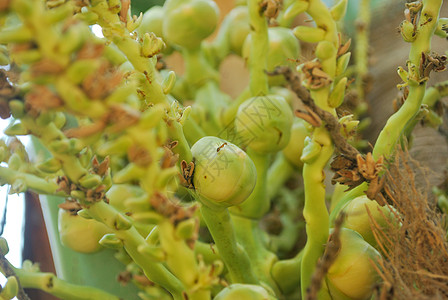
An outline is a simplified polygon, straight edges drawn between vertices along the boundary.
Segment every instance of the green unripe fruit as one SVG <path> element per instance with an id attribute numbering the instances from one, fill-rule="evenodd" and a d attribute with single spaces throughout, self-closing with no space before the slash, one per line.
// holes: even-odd
<path id="1" fill-rule="evenodd" d="M 305 138 L 310 135 L 311 132 L 308 127 L 306 122 L 302 119 L 296 118 L 292 126 L 291 137 L 287 146 L 283 149 L 283 153 L 287 160 L 296 167 L 301 168 L 303 165 L 301 158 L 305 142 Z"/>
<path id="2" fill-rule="evenodd" d="M 241 140 L 241 144 L 247 146 L 260 153 L 270 153 L 278 151 L 284 148 L 288 143 L 290 138 L 293 119 L 293 114 L 291 108 L 283 97 L 276 95 L 268 95 L 250 98 L 240 105 L 235 121 L 235 128 L 238 136 Z"/>
<path id="3" fill-rule="evenodd" d="M 381 227 L 385 227 L 388 223 L 393 222 L 394 216 L 393 212 L 389 208 L 388 206 L 380 206 L 376 201 L 368 199 L 367 196 L 363 195 L 352 200 L 343 208 L 346 216 L 343 226 L 353 230 L 361 234 L 365 241 L 367 241 L 370 245 L 375 246 L 377 243 L 371 228 L 372 221 Z M 371 220 L 369 216 L 368 211 L 369 211 L 373 219 Z"/>
<path id="4" fill-rule="evenodd" d="M 215 296 L 214 300 L 271 300 L 276 299 L 268 293 L 263 287 L 257 285 L 243 284 L 232 284 L 225 288 L 219 293 Z"/>
<path id="5" fill-rule="evenodd" d="M 202 138 L 194 144 L 191 150 L 195 164 L 193 182 L 196 192 L 205 200 L 205 204 L 215 205 L 223 207 L 227 207 L 239 204 L 246 200 L 253 190 L 256 182 L 256 169 L 254 163 L 246 153 L 235 145 L 216 137 L 209 136 Z"/>
<path id="6" fill-rule="evenodd" d="M 241 55 L 244 42 L 246 38 L 250 33 L 249 18 L 249 14 L 246 6 L 238 6 L 231 11 L 226 18 L 229 18 L 230 20 L 228 35 L 229 43 L 230 50 L 238 55 Z"/>
<path id="7" fill-rule="evenodd" d="M 123 212 L 127 211 L 126 202 L 127 199 L 140 197 L 145 193 L 140 187 L 129 184 L 114 184 L 106 193 L 106 197 L 108 198 L 110 206 L 111 205 L 120 211 Z"/>
<path id="8" fill-rule="evenodd" d="M 164 11 L 163 7 L 159 6 L 154 6 L 147 10 L 143 15 L 142 21 L 140 25 L 136 30 L 139 36 L 139 37 L 143 37 L 145 33 L 153 33 L 157 36 L 163 38 L 163 25 Z"/>
<path id="9" fill-rule="evenodd" d="M 193 49 L 198 48 L 203 40 L 213 33 L 219 21 L 219 9 L 215 2 L 208 0 L 191 0 L 187 1 L 181 0 L 168 0 L 165 4 L 165 13 L 163 21 L 163 35 L 167 42 L 173 44 L 189 49 Z"/>
<path id="10" fill-rule="evenodd" d="M 93 253 L 102 249 L 102 247 L 99 243 L 100 239 L 106 234 L 111 231 L 103 224 L 93 219 L 86 219 L 80 216 L 72 214 L 68 211 L 61 209 L 60 208 L 58 218 L 58 227 L 61 243 L 65 246 L 77 252 L 86 253 Z"/>
<path id="11" fill-rule="evenodd" d="M 374 286 L 380 278 L 372 264 L 377 262 L 381 257 L 377 250 L 365 241 L 360 234 L 352 230 L 346 228 L 342 228 L 340 233 L 341 247 L 335 260 L 329 269 L 327 276 L 333 287 L 352 299 L 370 299 Z"/>
<path id="12" fill-rule="evenodd" d="M 274 70 L 278 66 L 282 66 L 287 65 L 291 67 L 294 66 L 293 62 L 300 54 L 300 48 L 298 39 L 294 35 L 291 29 L 283 27 L 270 27 L 268 29 L 269 47 L 267 55 L 268 56 L 267 63 L 267 70 L 270 71 Z M 268 80 L 270 85 L 282 85 L 286 83 L 286 81 L 282 75 L 278 75 L 274 76 L 269 76 Z M 242 53 L 244 58 L 248 59 L 250 55 L 251 35 L 249 34 L 245 40 Z"/>

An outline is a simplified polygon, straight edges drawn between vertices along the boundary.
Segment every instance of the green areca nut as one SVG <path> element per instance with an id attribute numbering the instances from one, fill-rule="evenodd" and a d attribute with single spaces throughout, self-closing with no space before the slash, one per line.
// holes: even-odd
<path id="1" fill-rule="evenodd" d="M 198 48 L 203 40 L 213 33 L 218 23 L 219 17 L 219 10 L 217 5 L 212 0 L 191 0 L 187 1 L 169 0 L 165 4 L 165 16 L 163 22 L 163 37 L 170 43 L 189 49 L 194 49 Z"/>
<path id="2" fill-rule="evenodd" d="M 86 219 L 76 214 L 72 214 L 68 211 L 61 209 L 60 208 L 58 218 L 58 229 L 61 242 L 63 245 L 77 252 L 86 253 L 93 253 L 103 249 L 99 243 L 99 242 L 102 237 L 110 231 L 104 224 L 92 219 Z"/>
<path id="3" fill-rule="evenodd" d="M 266 291 L 263 287 L 258 285 L 244 284 L 232 284 L 225 288 L 219 293 L 215 296 L 214 300 L 234 300 L 238 299 L 253 300 L 271 300 L 276 299 Z"/>
<path id="4" fill-rule="evenodd" d="M 9 276 L 7 279 L 7 281 L 3 288 L 1 290 L 0 295 L 0 299 L 12 299 L 17 296 L 17 295 L 19 291 L 19 285 L 16 277 L 14 276 Z"/>
<path id="5" fill-rule="evenodd" d="M 238 55 L 242 54 L 243 45 L 246 39 L 250 32 L 249 19 L 249 14 L 247 8 L 244 6 L 238 6 L 231 11 L 226 18 L 230 18 L 229 23 L 230 21 L 228 32 L 228 38 L 230 50 Z"/>
<path id="6" fill-rule="evenodd" d="M 375 222 L 376 226 L 384 227 L 394 221 L 394 215 L 388 206 L 380 206 L 376 201 L 368 199 L 367 196 L 363 195 L 352 200 L 343 208 L 346 216 L 343 226 L 353 230 L 361 234 L 365 241 L 374 246 L 378 244 L 372 231 L 372 222 Z M 373 219 L 373 220 L 370 219 L 369 212 Z"/>
<path id="7" fill-rule="evenodd" d="M 341 247 L 335 260 L 328 270 L 327 277 L 330 280 L 332 287 L 336 288 L 342 293 L 352 299 L 370 299 L 373 290 L 372 288 L 379 279 L 379 276 L 376 271 L 373 264 L 377 262 L 381 257 L 378 251 L 365 241 L 360 234 L 350 229 L 342 228 L 340 233 Z"/>
<path id="8" fill-rule="evenodd" d="M 267 95 L 265 96 L 252 97 L 247 100 L 239 107 L 235 121 L 235 126 L 236 132 L 241 144 L 247 146 L 260 153 L 272 153 L 283 149 L 288 143 L 290 138 L 293 119 L 293 114 L 291 108 L 283 97 L 276 95 Z"/>
<path id="9" fill-rule="evenodd" d="M 311 132 L 307 124 L 303 119 L 295 118 L 292 126 L 291 137 L 289 142 L 286 147 L 282 150 L 284 155 L 288 161 L 300 169 L 303 165 L 301 158 L 304 146 L 305 146 L 305 138 L 310 135 Z"/>
<path id="10" fill-rule="evenodd" d="M 240 204 L 250 195 L 255 186 L 256 180 L 256 169 L 254 163 L 246 153 L 235 145 L 231 143 L 216 137 L 208 136 L 201 139 L 195 143 L 191 149 L 195 164 L 193 182 L 197 194 L 204 200 L 205 204 L 227 207 Z"/>

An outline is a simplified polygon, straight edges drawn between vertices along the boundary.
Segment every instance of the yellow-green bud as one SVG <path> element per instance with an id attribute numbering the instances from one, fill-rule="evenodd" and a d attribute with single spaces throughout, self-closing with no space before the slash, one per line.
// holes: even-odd
<path id="1" fill-rule="evenodd" d="M 89 189 L 94 188 L 98 186 L 102 183 L 101 177 L 98 175 L 89 173 L 80 178 L 79 181 L 80 185 L 85 188 Z"/>
<path id="2" fill-rule="evenodd" d="M 114 228 L 117 230 L 127 230 L 131 228 L 132 226 L 132 221 L 126 216 L 120 213 L 118 213 L 114 221 Z"/>
<path id="3" fill-rule="evenodd" d="M 104 224 L 92 219 L 86 219 L 80 216 L 71 214 L 71 213 L 60 208 L 58 218 L 58 227 L 61 243 L 65 246 L 75 251 L 83 253 L 92 253 L 101 250 L 101 246 L 99 242 L 102 237 L 110 231 Z"/>
<path id="4" fill-rule="evenodd" d="M 12 100 L 8 103 L 12 115 L 14 118 L 19 119 L 24 116 L 25 112 L 24 107 L 24 102 L 19 100 Z"/>
<path id="5" fill-rule="evenodd" d="M 9 247 L 7 241 L 4 237 L 0 237 L 0 250 L 2 255 L 5 255 L 9 253 Z"/>
<path id="6" fill-rule="evenodd" d="M 125 201 L 130 198 L 141 197 L 145 192 L 139 187 L 134 185 L 128 184 L 115 184 L 106 192 L 106 196 L 108 199 L 110 204 L 118 210 L 123 212 L 127 210 L 126 209 Z"/>
<path id="7" fill-rule="evenodd" d="M 348 139 L 349 138 L 353 136 L 358 126 L 359 122 L 358 120 L 352 118 L 355 117 L 351 114 L 343 117 L 338 120 L 341 125 L 340 131 L 342 136 Z"/>
<path id="8" fill-rule="evenodd" d="M 165 44 L 162 39 L 158 37 L 153 33 L 149 33 L 145 33 L 143 37 L 143 43 L 141 48 L 141 52 L 142 56 L 147 57 L 152 57 L 157 54 L 161 52 L 166 45 Z"/>
<path id="9" fill-rule="evenodd" d="M 168 42 L 188 49 L 193 49 L 198 48 L 203 40 L 213 33 L 218 23 L 219 17 L 219 9 L 215 2 L 210 0 L 190 0 L 186 1 L 182 0 L 169 0 L 164 4 L 165 14 L 163 21 L 163 36 Z"/>
<path id="10" fill-rule="evenodd" d="M 305 141 L 306 137 L 310 135 L 311 132 L 307 123 L 303 119 L 295 118 L 292 128 L 290 140 L 287 146 L 283 149 L 283 153 L 285 157 L 290 163 L 299 168 L 303 167 L 303 163 L 301 159 L 303 149 L 305 145 Z"/>
<path id="11" fill-rule="evenodd" d="M 307 136 L 304 143 L 304 147 L 302 151 L 301 161 L 305 163 L 312 163 L 317 157 L 321 151 L 322 147 L 320 144 L 314 141 L 308 136 Z"/>
<path id="12" fill-rule="evenodd" d="M 162 83 L 163 93 L 165 94 L 169 94 L 173 88 L 175 84 L 176 80 L 176 76 L 174 71 L 169 71 L 164 78 Z"/>
<path id="13" fill-rule="evenodd" d="M 400 31 L 404 41 L 407 42 L 411 42 L 415 41 L 417 34 L 417 32 L 415 27 L 413 23 L 407 20 L 404 20 L 400 25 Z"/>
<path id="14" fill-rule="evenodd" d="M 267 290 L 262 287 L 258 285 L 242 284 L 232 284 L 225 288 L 215 296 L 214 300 L 256 300 L 272 300 L 276 298 L 269 294 Z"/>
<path id="15" fill-rule="evenodd" d="M 54 173 L 58 171 L 62 168 L 62 164 L 61 163 L 58 159 L 54 158 L 50 158 L 45 161 L 41 163 L 36 166 L 38 170 L 39 170 L 46 173 Z"/>
<path id="16" fill-rule="evenodd" d="M 151 259 L 156 262 L 162 262 L 166 260 L 166 254 L 161 247 L 157 246 L 153 246 L 145 244 L 144 244 L 137 246 L 137 251 Z"/>
<path id="17" fill-rule="evenodd" d="M 0 33 L 0 44 L 22 43 L 32 40 L 33 36 L 33 34 L 29 28 L 24 25 L 20 25 L 16 27 L 12 27 L 4 28 Z"/>
<path id="18" fill-rule="evenodd" d="M 19 287 L 17 279 L 15 276 L 9 276 L 7 279 L 7 281 L 3 288 L 1 290 L 0 295 L 0 299 L 12 299 L 17 296 L 17 295 L 19 291 Z"/>
<path id="19" fill-rule="evenodd" d="M 332 57 L 336 56 L 337 50 L 333 43 L 323 40 L 325 41 L 320 41 L 317 46 L 316 49 L 315 53 L 317 58 L 322 61 Z"/>
<path id="20" fill-rule="evenodd" d="M 344 99 L 347 82 L 347 77 L 342 77 L 338 82 L 333 88 L 329 97 L 328 101 L 328 105 L 333 108 L 337 108 L 338 107 L 342 104 Z"/>
<path id="21" fill-rule="evenodd" d="M 326 32 L 324 29 L 315 27 L 303 26 L 297 26 L 297 27 L 293 29 L 293 32 L 296 37 L 301 40 L 307 42 L 312 43 L 316 43 L 321 41 L 324 40 Z"/>
<path id="22" fill-rule="evenodd" d="M 107 234 L 106 234 L 100 239 L 98 243 L 103 246 L 107 248 L 114 249 L 119 249 L 123 248 L 123 241 L 120 239 L 114 234 L 109 233 Z"/>
<path id="23" fill-rule="evenodd" d="M 348 52 L 344 54 L 337 59 L 336 76 L 338 76 L 342 75 L 345 71 L 349 63 L 351 55 L 351 52 Z"/>
<path id="24" fill-rule="evenodd" d="M 342 19 L 345 15 L 347 8 L 348 0 L 341 0 L 331 8 L 331 15 L 335 21 L 338 21 Z"/>
<path id="25" fill-rule="evenodd" d="M 17 121 L 17 122 L 9 124 L 5 130 L 4 129 L 4 134 L 9 135 L 7 136 L 12 136 L 27 135 L 29 132 L 26 128 L 21 122 Z"/>
<path id="26" fill-rule="evenodd" d="M 295 0 L 285 11 L 283 17 L 285 19 L 291 19 L 304 12 L 308 9 L 309 3 L 308 1 L 299 0 Z"/>
<path id="27" fill-rule="evenodd" d="M 376 246 L 377 243 L 371 228 L 373 221 L 380 227 L 385 227 L 389 223 L 394 222 L 394 214 L 388 206 L 380 206 L 376 201 L 368 199 L 365 195 L 356 198 L 349 202 L 343 209 L 346 215 L 346 217 L 343 226 L 356 231 L 372 246 Z M 372 221 L 369 217 L 368 210 L 373 219 Z"/>
<path id="28" fill-rule="evenodd" d="M 268 95 L 264 96 L 253 97 L 246 100 L 239 108 L 236 116 L 235 123 L 236 133 L 242 144 L 260 153 L 270 153 L 278 151 L 284 148 L 289 141 L 293 119 L 293 114 L 291 108 L 283 97 L 276 95 Z"/>
<path id="29" fill-rule="evenodd" d="M 360 234 L 350 229 L 342 228 L 340 233 L 341 247 L 335 260 L 328 270 L 327 277 L 330 281 L 333 287 L 338 289 L 339 291 L 352 299 L 370 299 L 373 289 L 380 277 L 372 264 L 376 263 L 381 257 L 377 250 L 365 241 Z"/>
<path id="30" fill-rule="evenodd" d="M 189 239 L 193 237 L 196 232 L 197 227 L 198 229 L 199 223 L 198 225 L 198 220 L 194 218 L 190 218 L 188 219 L 183 221 L 178 224 L 175 229 L 175 232 L 178 237 L 184 239 Z"/>
<path id="31" fill-rule="evenodd" d="M 254 163 L 246 153 L 235 145 L 231 143 L 216 137 L 208 136 L 201 139 L 195 143 L 191 149 L 195 164 L 193 182 L 197 194 L 205 200 L 205 204 L 227 207 L 239 204 L 246 200 L 253 190 L 256 182 L 256 169 Z"/>
<path id="32" fill-rule="evenodd" d="M 400 77 L 403 81 L 404 82 L 406 83 L 408 80 L 408 75 L 409 75 L 407 71 L 406 70 L 405 71 L 403 67 L 399 66 L 397 69 L 397 72 Z"/>

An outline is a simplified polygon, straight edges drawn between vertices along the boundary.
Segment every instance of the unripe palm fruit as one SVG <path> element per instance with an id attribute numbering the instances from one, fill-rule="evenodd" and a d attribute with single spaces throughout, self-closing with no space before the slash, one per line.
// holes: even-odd
<path id="1" fill-rule="evenodd" d="M 241 139 L 241 143 L 260 153 L 269 153 L 276 152 L 284 148 L 288 143 L 290 138 L 293 119 L 293 114 L 291 108 L 283 97 L 276 95 L 268 95 L 249 98 L 239 107 L 235 121 L 235 128 L 239 139 Z"/>
<path id="2" fill-rule="evenodd" d="M 300 48 L 298 39 L 296 38 L 291 29 L 283 27 L 268 27 L 269 49 L 267 55 L 268 56 L 267 63 L 267 70 L 270 71 L 274 70 L 278 66 L 282 66 L 287 65 L 292 67 L 294 66 L 293 62 L 300 54 Z M 275 76 L 269 76 L 268 80 L 271 86 L 278 85 L 282 85 L 286 83 L 286 81 L 282 75 L 277 75 Z M 246 39 L 243 46 L 242 55 L 247 60 L 250 56 L 251 35 L 249 34 Z"/>
<path id="3" fill-rule="evenodd" d="M 154 6 L 147 10 L 143 15 L 142 21 L 140 25 L 136 30 L 140 37 L 143 37 L 145 33 L 153 32 L 157 36 L 163 38 L 163 24 L 164 12 L 164 8 L 160 6 Z"/>
<path id="4" fill-rule="evenodd" d="M 381 257 L 377 250 L 365 241 L 360 234 L 350 229 L 342 228 L 340 234 L 341 247 L 335 260 L 328 270 L 327 276 L 331 283 L 332 287 L 337 288 L 340 292 L 354 300 L 370 299 L 373 289 L 380 277 L 373 266 Z"/>
<path id="5" fill-rule="evenodd" d="M 204 202 L 213 206 L 227 207 L 239 204 L 246 200 L 253 190 L 256 182 L 256 169 L 254 164 L 250 157 L 241 149 L 231 143 L 216 137 L 209 136 L 202 138 L 195 143 L 191 149 L 195 164 L 193 179 L 193 183 L 197 194 L 203 198 Z"/>
<path id="6" fill-rule="evenodd" d="M 103 224 L 93 219 L 86 219 L 75 214 L 72 214 L 68 211 L 61 209 L 60 208 L 58 216 L 58 227 L 61 243 L 65 246 L 77 252 L 86 253 L 93 253 L 102 249 L 102 247 L 99 243 L 99 240 L 106 234 L 111 231 Z"/>
<path id="7" fill-rule="evenodd" d="M 366 241 L 371 245 L 375 247 L 377 243 L 371 228 L 372 220 L 381 227 L 385 227 L 387 223 L 393 222 L 395 216 L 388 206 L 380 206 L 376 201 L 368 199 L 368 196 L 363 195 L 352 200 L 343 209 L 346 215 L 346 218 L 343 225 L 345 227 L 353 230 L 361 234 L 365 241 Z M 371 220 L 367 211 L 369 211 L 373 219 Z"/>
<path id="8" fill-rule="evenodd" d="M 199 47 L 202 41 L 210 35 L 215 29 L 219 20 L 219 9 L 215 2 L 208 0 L 169 0 L 164 4 L 165 12 L 163 23 L 163 35 L 168 43 L 177 45 L 189 49 L 194 49 Z"/>
<path id="9" fill-rule="evenodd" d="M 230 23 L 229 28 L 228 35 L 230 50 L 236 54 L 241 56 L 243 45 L 246 38 L 250 32 L 249 19 L 249 15 L 248 10 L 246 6 L 238 6 L 231 11 L 226 18 L 230 18 Z"/>
<path id="10" fill-rule="evenodd" d="M 292 127 L 291 133 L 291 137 L 287 146 L 283 149 L 283 153 L 286 158 L 290 163 L 299 168 L 303 167 L 303 163 L 300 158 L 301 158 L 303 149 L 304 148 L 305 138 L 311 134 L 306 122 L 303 119 L 295 118 Z"/>
<path id="11" fill-rule="evenodd" d="M 264 288 L 258 285 L 242 284 L 232 284 L 225 288 L 219 293 L 215 296 L 214 300 L 271 300 L 276 299 L 270 295 Z"/>

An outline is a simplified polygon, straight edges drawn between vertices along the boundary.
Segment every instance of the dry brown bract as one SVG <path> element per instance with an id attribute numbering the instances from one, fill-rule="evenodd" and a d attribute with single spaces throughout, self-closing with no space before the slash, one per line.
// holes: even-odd
<path id="1" fill-rule="evenodd" d="M 420 67 L 420 76 L 424 77 L 425 78 L 429 77 L 431 71 L 440 72 L 446 70 L 447 58 L 447 56 L 443 55 L 434 54 L 430 55 L 423 52 L 422 52 L 421 56 Z"/>
<path id="2" fill-rule="evenodd" d="M 302 65 L 302 71 L 304 75 L 304 80 L 311 90 L 312 89 L 319 89 L 328 85 L 331 84 L 332 80 L 328 74 L 323 71 L 320 62 L 316 61 L 309 61 L 311 62 L 307 62 Z"/>
<path id="3" fill-rule="evenodd" d="M 443 216 L 436 211 L 436 204 L 434 200 L 429 198 L 429 185 L 421 187 L 416 186 L 416 177 L 426 176 L 426 172 L 417 163 L 410 158 L 408 153 L 399 150 L 394 161 L 390 166 L 386 174 L 384 191 L 379 200 L 393 205 L 397 212 L 396 218 L 401 226 L 395 226 L 396 222 L 390 222 L 384 229 L 372 223 L 372 228 L 377 240 L 383 251 L 384 260 L 378 265 L 378 270 L 383 280 L 383 284 L 376 289 L 376 299 L 386 300 L 391 299 L 402 300 L 415 299 L 419 300 L 434 299 L 448 299 L 448 244 L 446 238 L 446 229 L 443 225 Z"/>

